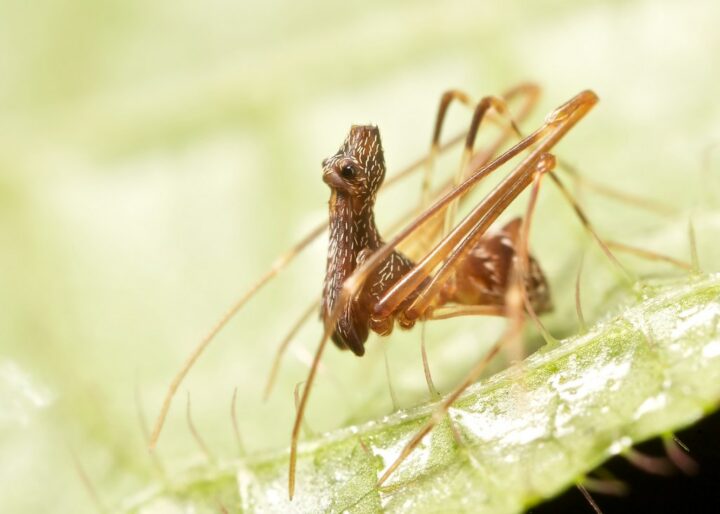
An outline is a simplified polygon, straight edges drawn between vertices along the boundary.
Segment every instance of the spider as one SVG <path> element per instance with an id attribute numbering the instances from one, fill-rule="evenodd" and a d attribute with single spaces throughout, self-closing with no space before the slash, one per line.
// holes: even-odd
<path id="1" fill-rule="evenodd" d="M 385 177 L 384 155 L 377 126 L 353 126 L 338 152 L 323 161 L 323 180 L 331 190 L 329 223 L 318 226 L 286 253 L 227 311 L 193 351 L 171 383 L 150 438 L 151 449 L 156 444 L 172 399 L 183 379 L 209 343 L 243 305 L 329 227 L 329 249 L 321 302 L 313 302 L 292 328 L 277 352 L 265 393 L 269 394 L 282 354 L 297 330 L 320 307 L 324 330 L 300 398 L 291 437 L 288 490 L 290 499 L 294 496 L 298 437 L 308 399 L 327 340 L 362 357 L 370 330 L 386 337 L 396 324 L 406 329 L 421 321 L 467 315 L 506 316 L 510 321 L 505 334 L 457 387 L 440 403 L 437 411 L 378 480 L 380 486 L 443 417 L 452 403 L 478 378 L 486 363 L 498 352 L 502 344 L 518 336 L 526 312 L 537 322 L 537 316 L 552 309 L 548 284 L 537 260 L 528 251 L 529 224 L 542 177 L 548 175 L 570 202 L 582 222 L 608 256 L 623 273 L 627 273 L 597 234 L 572 196 L 554 172 L 557 161 L 550 151 L 599 100 L 592 91 L 583 91 L 550 113 L 538 130 L 523 138 L 516 124 L 532 107 L 538 95 L 538 86 L 523 84 L 498 97 L 485 97 L 475 105 L 470 129 L 441 145 L 440 138 L 447 109 L 453 100 L 471 106 L 469 96 L 453 89 L 442 95 L 429 154 L 386 182 L 387 187 L 425 166 L 420 214 L 385 243 L 375 224 L 373 207 Z M 464 140 L 462 163 L 453 181 L 442 188 L 440 197 L 432 204 L 430 182 L 435 157 L 441 152 Z M 519 164 L 456 225 L 458 204 L 476 184 L 514 158 L 526 154 Z M 506 120 L 501 136 L 488 150 L 475 153 L 474 144 L 480 125 L 492 112 Z M 533 185 L 525 218 L 515 218 L 495 232 L 488 229 L 522 191 Z M 436 240 L 435 246 L 415 261 L 399 251 L 397 245 L 412 243 L 411 236 L 415 241 Z M 527 98 L 523 110 L 513 119 L 506 104 L 515 97 Z M 647 201 L 606 189 L 602 192 L 654 208 Z M 653 258 L 665 258 L 624 245 L 615 245 L 620 249 Z M 496 155 L 513 133 L 521 140 L 500 155 Z"/>

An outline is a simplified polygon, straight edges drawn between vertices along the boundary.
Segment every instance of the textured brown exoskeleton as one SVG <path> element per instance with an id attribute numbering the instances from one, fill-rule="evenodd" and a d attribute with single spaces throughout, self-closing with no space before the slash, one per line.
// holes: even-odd
<path id="1" fill-rule="evenodd" d="M 427 206 L 431 197 L 430 178 L 433 160 L 438 154 L 447 150 L 466 139 L 466 150 L 468 161 L 464 167 L 471 170 L 487 164 L 507 142 L 512 135 L 512 131 L 505 129 L 492 145 L 474 154 L 468 151 L 468 141 L 474 138 L 473 131 L 476 130 L 483 113 L 489 105 L 501 110 L 505 103 L 517 98 L 524 99 L 523 104 L 513 116 L 513 121 L 521 121 L 530 113 L 539 95 L 539 87 L 529 82 L 513 87 L 504 93 L 501 100 L 489 96 L 477 105 L 473 124 L 469 130 L 457 134 L 441 144 L 440 137 L 447 108 L 454 100 L 469 106 L 471 102 L 467 95 L 457 90 L 449 90 L 442 95 L 430 151 L 427 155 L 409 165 L 384 183 L 384 189 L 399 184 L 405 179 L 425 168 L 425 177 L 423 181 L 423 205 Z M 150 436 L 149 446 L 153 448 L 157 443 L 172 402 L 180 385 L 197 360 L 217 335 L 242 308 L 251 299 L 298 256 L 323 234 L 328 227 L 328 223 L 320 223 L 274 262 L 271 267 L 242 294 L 196 345 L 170 383 Z M 277 351 L 265 390 L 265 398 L 269 395 L 279 368 L 281 358 L 295 334 L 317 309 L 318 302 L 312 302 L 293 325 Z M 369 252 L 360 252 L 360 262 Z M 407 220 L 407 214 L 402 219 Z M 424 237 L 415 239 L 421 241 Z"/>
<path id="2" fill-rule="evenodd" d="M 508 331 L 471 370 L 463 381 L 441 401 L 436 411 L 387 468 L 377 483 L 381 485 L 447 412 L 451 404 L 479 377 L 487 362 L 497 354 L 503 342 L 517 336 L 523 311 L 533 316 L 551 309 L 549 290 L 539 265 L 529 254 L 527 246 L 530 216 L 542 175 L 548 174 L 570 201 L 585 226 L 599 240 L 580 209 L 552 171 L 556 161 L 549 152 L 598 101 L 593 92 L 583 91 L 548 115 L 540 128 L 500 154 L 511 133 L 520 134 L 504 103 L 517 95 L 528 99 L 525 114 L 534 103 L 539 88 L 528 83 L 509 90 L 503 97 L 486 97 L 476 104 L 469 130 L 441 146 L 440 134 L 447 107 L 454 100 L 471 106 L 469 96 L 451 89 L 441 97 L 430 154 L 393 177 L 393 183 L 426 165 L 429 170 L 437 153 L 465 139 L 465 146 L 460 170 L 453 183 L 440 190 L 444 194 L 430 205 L 429 171 L 423 181 L 423 211 L 385 243 L 376 229 L 373 213 L 376 195 L 385 177 L 385 163 L 378 130 L 375 126 L 354 126 L 338 152 L 323 162 L 323 179 L 331 188 L 327 270 L 321 304 L 324 329 L 300 398 L 291 437 L 288 490 L 290 499 L 294 495 L 298 440 L 301 424 L 321 357 L 329 339 L 361 356 L 370 330 L 386 336 L 396 323 L 407 329 L 419 321 L 464 315 L 489 315 L 509 317 Z M 220 319 L 195 348 L 171 382 L 149 440 L 154 447 L 177 389 L 199 356 L 237 311 L 326 229 L 321 224 L 275 262 Z M 481 180 L 521 154 L 525 157 L 457 224 L 453 222 L 458 201 Z M 512 131 L 506 127 L 497 142 L 483 152 L 472 151 L 480 123 L 490 109 L 511 121 Z M 531 199 L 524 222 L 516 217 L 493 234 L 490 227 L 520 193 L 532 185 Z M 410 238 L 423 241 L 428 233 L 436 244 L 428 251 L 424 251 L 414 261 L 397 251 L 398 245 L 408 243 Z M 277 354 L 266 392 L 270 389 L 282 353 L 305 319 L 309 319 L 317 306 L 311 305 L 290 331 Z M 431 228 L 445 212 L 445 225 L 442 234 Z M 614 259 L 603 243 L 599 242 L 610 258 Z"/>
<path id="3" fill-rule="evenodd" d="M 528 253 L 529 225 L 542 175 L 549 175 L 576 212 L 583 225 L 621 271 L 625 271 L 593 229 L 578 205 L 553 171 L 555 160 L 549 152 L 598 101 L 593 91 L 583 91 L 548 115 L 541 127 L 523 139 L 515 123 L 528 115 L 540 92 L 535 84 L 522 84 L 507 91 L 502 97 L 486 97 L 474 105 L 473 118 L 468 130 L 440 144 L 441 131 L 448 106 L 454 101 L 473 107 L 468 95 L 454 89 L 442 94 L 429 153 L 388 180 L 384 185 L 395 184 L 419 170 L 425 169 L 421 210 L 405 227 L 384 243 L 374 223 L 373 206 L 385 175 L 385 163 L 378 130 L 375 126 L 354 126 L 338 152 L 323 162 L 323 179 L 331 188 L 329 225 L 320 224 L 275 261 L 270 269 L 246 290 L 195 347 L 169 385 L 149 440 L 150 448 L 155 446 L 177 389 L 199 356 L 230 319 L 259 291 L 329 227 L 330 231 L 326 277 L 320 304 L 324 330 L 298 403 L 291 438 L 288 483 L 289 498 L 294 494 L 299 433 L 309 396 L 327 340 L 362 356 L 370 330 L 386 336 L 396 323 L 407 329 L 420 320 L 442 319 L 462 315 L 491 315 L 508 317 L 508 329 L 479 362 L 475 363 L 460 384 L 440 401 L 434 413 L 386 468 L 377 483 L 380 487 L 445 415 L 452 404 L 479 377 L 489 361 L 497 355 L 502 345 L 519 337 L 525 312 L 533 318 L 551 308 L 548 286 L 537 262 Z M 439 198 L 431 204 L 430 178 L 435 156 L 465 139 L 465 148 L 457 177 L 438 189 Z M 526 155 L 459 223 L 454 223 L 458 201 L 480 181 L 516 157 Z M 490 109 L 506 119 L 501 135 L 492 145 L 477 152 L 472 148 L 481 122 Z M 502 212 L 532 183 L 531 194 L 524 220 L 515 218 L 494 233 L 489 229 Z M 313 302 L 298 319 L 278 349 L 265 392 L 268 396 L 284 350 L 305 321 L 317 310 L 318 302 Z M 655 202 L 600 186 L 597 191 L 662 213 Z M 677 260 L 623 244 L 613 244 L 614 248 L 648 258 L 663 260 L 687 269 L 688 265 Z M 526 98 L 525 106 L 511 117 L 505 103 L 517 97 Z M 397 251 L 400 244 L 420 247 L 414 261 Z M 501 153 L 513 133 L 521 140 Z M 428 252 L 427 243 L 437 243 Z"/>
<path id="4" fill-rule="evenodd" d="M 384 245 L 375 223 L 373 210 L 376 196 L 385 175 L 385 162 L 378 128 L 374 126 L 353 126 L 338 152 L 323 162 L 323 179 L 331 189 L 329 225 L 330 229 L 327 268 L 322 301 L 322 318 L 329 321 L 345 281 L 362 262 Z M 516 253 L 515 244 L 519 235 L 520 219 L 516 218 L 503 227 L 499 232 L 483 237 L 456 266 L 455 272 L 446 280 L 436 296 L 419 318 L 423 319 L 431 317 L 433 308 L 445 304 L 503 306 Z M 414 262 L 399 252 L 394 250 L 370 272 L 358 294 L 342 308 L 335 323 L 332 341 L 340 348 L 349 349 L 358 356 L 364 355 L 364 344 L 371 329 L 381 335 L 389 335 L 396 319 L 403 328 L 411 328 L 416 321 L 403 315 L 403 307 L 409 305 L 416 297 L 415 293 L 409 294 L 394 313 L 383 316 L 375 312 L 375 307 L 389 288 L 414 267 Z M 530 272 L 526 279 L 526 289 L 533 308 L 539 314 L 548 311 L 551 306 L 548 287 L 542 272 L 535 259 L 530 257 Z"/>

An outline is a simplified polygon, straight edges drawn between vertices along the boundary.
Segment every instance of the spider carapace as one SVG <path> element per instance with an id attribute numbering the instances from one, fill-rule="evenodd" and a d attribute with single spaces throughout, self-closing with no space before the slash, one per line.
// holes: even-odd
<path id="1" fill-rule="evenodd" d="M 323 161 L 323 179 L 331 190 L 329 205 L 329 246 L 322 302 L 322 319 L 328 323 L 345 281 L 362 262 L 383 245 L 374 218 L 375 197 L 385 177 L 385 162 L 378 128 L 374 126 L 353 126 L 337 153 Z M 521 222 L 521 218 L 515 218 L 502 227 L 500 231 L 483 236 L 460 262 L 453 273 L 432 300 L 430 307 L 420 315 L 420 319 L 432 319 L 432 309 L 442 305 L 474 305 L 503 307 L 513 265 Z M 364 354 L 364 345 L 371 329 L 381 335 L 389 335 L 396 320 L 402 328 L 411 328 L 416 320 L 405 315 L 404 309 L 422 292 L 424 282 L 389 315 L 378 313 L 376 307 L 388 290 L 414 267 L 414 263 L 399 251 L 393 251 L 380 265 L 374 268 L 358 294 L 347 303 L 336 320 L 332 339 L 339 348 L 348 349 L 360 357 Z M 548 286 L 543 273 L 536 260 L 530 257 L 525 283 L 528 299 L 536 313 L 546 312 L 552 308 Z"/>

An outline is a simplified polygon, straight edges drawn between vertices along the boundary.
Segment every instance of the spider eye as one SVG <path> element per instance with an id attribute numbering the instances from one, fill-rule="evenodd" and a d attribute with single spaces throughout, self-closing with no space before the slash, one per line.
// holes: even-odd
<path id="1" fill-rule="evenodd" d="M 340 173 L 342 177 L 346 179 L 350 179 L 354 177 L 355 173 L 354 169 L 351 165 L 347 164 L 341 168 Z"/>

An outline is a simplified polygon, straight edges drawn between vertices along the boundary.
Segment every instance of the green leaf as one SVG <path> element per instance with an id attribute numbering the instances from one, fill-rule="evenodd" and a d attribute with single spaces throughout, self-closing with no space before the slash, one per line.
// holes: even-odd
<path id="1" fill-rule="evenodd" d="M 401 411 L 381 419 L 327 433 L 300 446 L 296 499 L 290 504 L 287 499 L 287 452 L 222 464 L 213 468 L 196 468 L 124 510 L 142 514 L 190 511 L 215 513 L 220 505 L 232 512 L 375 512 L 382 509 L 392 512 L 456 512 L 505 513 L 518 512 L 573 485 L 603 461 L 651 437 L 662 436 L 689 425 L 717 407 L 720 396 L 720 275 L 686 278 L 670 284 L 639 287 L 638 301 L 610 319 L 598 323 L 586 334 L 564 340 L 557 346 L 540 350 L 520 364 L 472 386 L 449 412 L 461 445 L 447 418 L 430 433 L 381 490 L 375 486 L 377 478 L 434 410 L 437 403 Z"/>

